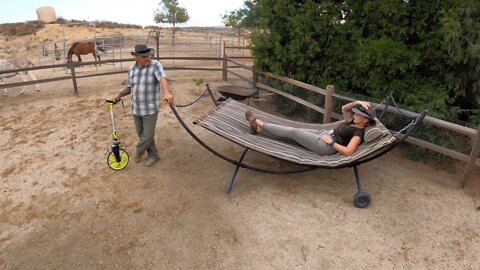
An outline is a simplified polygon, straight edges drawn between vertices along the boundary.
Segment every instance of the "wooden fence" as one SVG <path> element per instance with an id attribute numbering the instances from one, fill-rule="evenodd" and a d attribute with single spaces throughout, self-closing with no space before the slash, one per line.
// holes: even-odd
<path id="1" fill-rule="evenodd" d="M 228 57 L 224 49 L 222 70 L 222 79 L 227 80 L 227 73 L 232 74 L 251 83 L 254 88 L 268 91 L 285 97 L 323 114 L 323 119 L 324 123 L 330 122 L 332 118 L 339 120 L 343 116 L 333 111 L 334 98 L 347 102 L 355 101 L 354 99 L 334 93 L 334 87 L 330 85 L 324 89 L 295 80 L 290 78 L 277 75 L 272 73 L 257 71 L 254 67 L 239 63 L 232 57 Z M 450 149 L 410 136 L 406 141 L 412 144 L 447 156 L 460 161 L 467 162 L 462 176 L 459 182 L 459 187 L 463 189 L 470 174 L 475 166 L 480 167 L 480 161 L 479 157 L 480 151 L 480 124 L 476 130 L 463 126 L 432 117 L 428 116 L 424 119 L 425 123 L 461 134 L 466 135 L 471 138 L 473 142 L 472 149 L 469 155 Z M 305 90 L 317 93 L 325 96 L 325 102 L 323 108 L 293 95 L 258 82 L 258 75 L 268 78 L 270 78 L 296 86 Z M 228 62 L 234 64 L 236 68 L 242 68 L 251 71 L 251 78 L 247 78 L 229 70 Z M 388 107 L 388 112 L 405 115 L 409 117 L 415 117 L 419 114 L 405 110 Z M 380 107 L 380 104 L 372 104 Z M 224 48 L 229 49 L 228 45 Z"/>
<path id="2" fill-rule="evenodd" d="M 66 68 L 70 70 L 70 75 L 32 81 L 20 82 L 5 84 L 0 87 L 4 88 L 8 88 L 22 86 L 45 83 L 63 80 L 72 80 L 73 86 L 74 94 L 78 95 L 77 79 L 100 76 L 105 76 L 117 74 L 126 74 L 126 70 L 120 70 L 104 72 L 97 72 L 92 74 L 80 75 L 76 75 L 76 69 L 80 66 L 89 66 L 99 64 L 116 63 L 127 62 L 131 63 L 133 59 L 112 59 L 114 60 L 94 61 L 85 62 L 81 63 L 75 62 L 63 64 L 48 65 L 32 67 L 10 70 L 0 71 L 0 75 L 15 72 L 49 69 L 56 68 Z M 213 60 L 216 61 L 220 61 L 223 59 L 216 57 L 163 57 L 158 60 L 180 60 L 203 61 Z M 223 70 L 220 68 L 186 67 L 177 67 L 164 67 L 165 70 L 197 70 L 214 71 L 219 72 Z"/>
<path id="3" fill-rule="evenodd" d="M 249 50 L 249 47 L 244 47 L 228 46 L 223 42 L 222 57 L 157 57 L 158 60 L 180 60 L 203 61 L 211 60 L 222 62 L 222 67 L 216 68 L 188 67 L 165 67 L 165 70 L 199 70 L 221 72 L 223 80 L 228 80 L 228 74 L 234 75 L 245 81 L 251 83 L 253 88 L 265 90 L 285 97 L 295 101 L 324 115 L 323 120 L 326 123 L 330 122 L 332 118 L 337 119 L 341 119 L 341 115 L 334 112 L 333 109 L 334 98 L 348 102 L 353 101 L 353 99 L 342 95 L 336 94 L 333 86 L 328 86 L 324 89 L 289 78 L 266 72 L 256 71 L 253 66 L 237 62 L 238 59 L 254 59 L 250 56 L 229 56 L 225 53 L 230 49 L 243 50 Z M 429 124 L 449 130 L 472 138 L 473 142 L 471 153 L 467 155 L 426 141 L 411 137 L 407 138 L 407 142 L 433 151 L 467 163 L 459 185 L 462 189 L 475 165 L 480 167 L 480 161 L 479 157 L 480 149 L 480 125 L 477 130 L 435 118 L 427 116 L 424 121 Z M 3 87 L 15 87 L 64 80 L 72 80 L 75 95 L 78 95 L 77 79 L 98 76 L 106 76 L 116 74 L 125 74 L 126 70 L 120 70 L 77 76 L 75 70 L 80 65 L 77 61 L 73 63 L 41 66 L 10 70 L 0 71 L 0 75 L 9 73 L 44 69 L 59 68 L 66 68 L 70 70 L 70 75 L 33 81 L 13 83 L 3 85 Z M 298 97 L 258 82 L 259 76 L 270 78 L 290 84 L 325 96 L 325 102 L 323 108 Z M 114 60 L 83 62 L 83 65 L 90 65 L 123 62 L 132 62 L 132 59 L 114 59 Z M 388 108 L 389 112 L 397 114 L 401 113 L 410 117 L 415 117 L 419 114 L 401 109 L 399 113 L 395 108 Z M 247 69 L 252 74 L 248 78 L 230 69 Z M 234 64 L 230 67 L 228 63 Z"/>

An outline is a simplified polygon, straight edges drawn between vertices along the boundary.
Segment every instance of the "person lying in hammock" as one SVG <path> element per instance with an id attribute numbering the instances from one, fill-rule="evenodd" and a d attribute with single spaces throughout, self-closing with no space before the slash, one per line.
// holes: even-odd
<path id="1" fill-rule="evenodd" d="M 254 113 L 250 110 L 245 113 L 246 118 L 249 122 L 252 134 L 258 134 L 277 139 L 284 139 L 294 141 L 307 149 L 320 155 L 331 155 L 338 152 L 346 156 L 353 154 L 364 140 L 364 129 L 369 126 L 375 125 L 376 112 L 371 106 L 369 102 L 363 101 L 355 101 L 342 106 L 342 113 L 345 121 L 338 126 L 333 130 L 323 130 L 303 129 L 285 126 L 269 123 L 265 123 L 256 117 Z"/>

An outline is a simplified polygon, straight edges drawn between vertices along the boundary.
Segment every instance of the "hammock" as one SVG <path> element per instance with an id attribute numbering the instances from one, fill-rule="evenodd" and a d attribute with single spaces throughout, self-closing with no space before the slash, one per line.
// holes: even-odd
<path id="1" fill-rule="evenodd" d="M 245 119 L 245 111 L 252 110 L 258 118 L 265 122 L 306 129 L 320 129 L 324 130 L 333 129 L 344 121 L 327 124 L 311 124 L 292 121 L 280 118 L 264 112 L 255 109 L 232 99 L 228 99 L 212 111 L 199 118 L 195 123 L 233 142 L 245 147 L 270 156 L 302 165 L 313 166 L 324 168 L 333 168 L 350 167 L 355 163 L 361 163 L 378 152 L 396 142 L 396 138 L 385 127 L 379 120 L 376 125 L 366 129 L 365 143 L 361 144 L 355 153 L 349 156 L 345 156 L 338 153 L 327 156 L 319 155 L 293 142 L 282 141 L 259 135 L 251 135 L 249 123 Z M 371 140 L 370 136 L 376 137 Z"/>
<path id="2" fill-rule="evenodd" d="M 194 123 L 199 125 L 224 138 L 244 147 L 245 149 L 238 160 L 231 159 L 217 152 L 198 138 L 184 122 L 175 108 L 171 107 L 173 112 L 181 124 L 193 138 L 208 150 L 217 156 L 235 165 L 235 168 L 227 185 L 227 192 L 230 192 L 237 173 L 240 167 L 267 173 L 296 173 L 303 172 L 318 168 L 326 168 L 331 169 L 349 167 L 353 167 L 358 191 L 354 196 L 353 202 L 356 207 L 365 208 L 371 203 L 371 195 L 365 190 L 361 184 L 357 166 L 374 159 L 386 153 L 405 140 L 421 123 L 427 112 L 426 110 L 399 132 L 395 135 L 391 132 L 376 118 L 377 125 L 366 128 L 364 137 L 365 143 L 361 144 L 355 153 L 350 156 L 344 156 L 338 153 L 327 156 L 318 155 L 293 142 L 281 141 L 259 135 L 250 135 L 250 127 L 248 122 L 245 118 L 245 111 L 251 110 L 261 119 L 266 122 L 299 128 L 316 129 L 333 129 L 344 121 L 326 124 L 313 124 L 297 122 L 274 116 L 256 109 L 232 99 L 228 99 L 203 116 L 197 118 Z M 242 162 L 249 149 L 283 160 L 300 165 L 300 169 L 288 171 L 278 171 L 259 168 Z M 210 88 L 207 84 L 207 89 L 203 95 L 208 91 L 213 101 L 217 105 Z M 387 103 L 380 117 L 380 119 L 388 107 Z M 390 95 L 392 102 L 396 105 Z"/>

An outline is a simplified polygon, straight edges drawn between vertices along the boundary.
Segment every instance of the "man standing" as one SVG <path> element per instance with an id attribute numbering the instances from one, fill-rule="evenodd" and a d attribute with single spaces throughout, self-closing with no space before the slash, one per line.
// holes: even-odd
<path id="1" fill-rule="evenodd" d="M 128 74 L 128 86 L 114 97 L 112 101 L 116 101 L 125 95 L 132 94 L 132 112 L 135 126 L 139 141 L 136 147 L 135 162 L 139 163 L 142 160 L 142 156 L 146 151 L 149 157 L 144 166 L 149 167 L 161 159 L 155 145 L 155 141 L 154 137 L 160 102 L 160 90 L 163 90 L 163 100 L 170 105 L 174 105 L 173 97 L 170 91 L 164 70 L 161 64 L 156 60 L 151 59 L 151 49 L 145 44 L 137 44 L 134 51 L 130 53 L 135 57 L 136 61 L 129 69 Z"/>

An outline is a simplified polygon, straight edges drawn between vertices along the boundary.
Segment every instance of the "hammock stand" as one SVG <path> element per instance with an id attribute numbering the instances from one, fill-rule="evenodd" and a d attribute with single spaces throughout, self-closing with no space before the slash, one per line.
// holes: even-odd
<path id="1" fill-rule="evenodd" d="M 186 105 L 177 105 L 176 107 L 184 107 L 192 105 L 208 93 L 216 107 L 208 113 L 194 121 L 194 124 L 198 124 L 220 136 L 225 138 L 245 148 L 237 160 L 229 158 L 213 149 L 196 136 L 181 117 L 175 107 L 170 107 L 177 119 L 183 127 L 199 144 L 218 157 L 233 164 L 235 167 L 228 182 L 226 192 L 230 193 L 237 174 L 240 168 L 244 168 L 265 173 L 284 174 L 291 174 L 304 172 L 319 168 L 333 169 L 349 167 L 353 167 L 358 192 L 353 196 L 353 203 L 355 207 L 364 208 L 368 206 L 372 200 L 370 193 L 365 190 L 361 183 L 358 166 L 381 156 L 385 154 L 401 143 L 420 126 L 428 111 L 424 111 L 411 122 L 394 135 L 383 126 L 379 120 L 376 125 L 384 128 L 382 137 L 378 137 L 372 142 L 362 144 L 352 156 L 346 157 L 338 153 L 330 156 L 320 156 L 307 150 L 300 146 L 283 142 L 257 135 L 251 135 L 249 124 L 244 115 L 246 110 L 253 110 L 261 120 L 267 118 L 268 122 L 294 126 L 304 128 L 316 128 L 331 129 L 343 121 L 327 124 L 309 124 L 296 122 L 280 118 L 260 111 L 232 99 L 228 99 L 221 103 L 215 99 L 213 92 L 207 83 L 205 92 L 194 101 Z M 266 169 L 243 163 L 244 158 L 249 149 L 283 160 L 289 161 L 299 166 L 299 168 L 286 171 Z M 379 117 L 381 120 L 391 102 L 403 116 L 391 95 L 384 101 L 385 105 Z M 281 145 L 277 153 L 269 150 L 272 144 L 276 146 Z"/>

